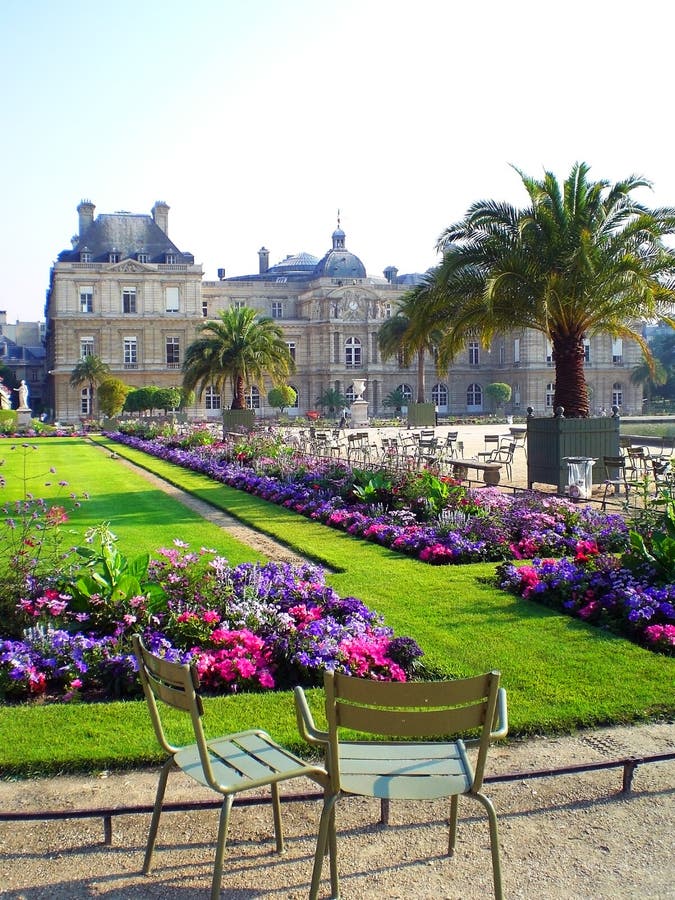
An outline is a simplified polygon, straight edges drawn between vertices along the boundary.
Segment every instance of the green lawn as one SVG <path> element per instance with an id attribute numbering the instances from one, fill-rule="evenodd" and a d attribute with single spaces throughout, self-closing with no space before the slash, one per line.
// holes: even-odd
<path id="1" fill-rule="evenodd" d="M 495 565 L 432 567 L 309 521 L 293 513 L 116 444 L 115 450 L 329 567 L 329 580 L 341 595 L 355 595 L 382 614 L 397 634 L 414 636 L 424 650 L 427 664 L 440 674 L 465 675 L 499 668 L 508 693 L 511 735 L 567 731 L 580 727 L 672 715 L 675 708 L 673 689 L 675 660 L 652 653 L 584 624 L 498 591 L 488 582 Z M 75 512 L 70 526 L 78 532 L 101 521 L 109 521 L 125 553 L 156 549 L 178 536 L 193 546 L 216 546 L 233 564 L 256 556 L 148 484 L 143 478 L 112 458 L 104 440 L 99 448 L 84 440 L 34 440 L 39 449 L 30 459 L 36 473 L 31 490 L 37 495 L 45 478 L 37 475 L 52 465 L 58 470 L 53 479 L 66 479 L 74 492 L 89 491 L 93 498 Z M 0 712 L 0 771 L 22 773 L 136 765 L 159 758 L 142 702 L 95 705 L 3 707 Z M 261 724 L 283 743 L 299 749 L 290 693 L 223 697 L 208 701 L 209 730 L 214 732 Z M 8 497 L 17 490 L 15 478 L 20 456 L 6 452 L 3 441 L 0 451 L 8 484 L 2 495 Z M 312 691 L 310 700 L 319 709 L 320 691 Z"/>

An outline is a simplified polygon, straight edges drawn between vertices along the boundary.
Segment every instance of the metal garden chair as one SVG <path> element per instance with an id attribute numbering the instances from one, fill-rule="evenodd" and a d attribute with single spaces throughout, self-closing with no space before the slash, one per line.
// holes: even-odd
<path id="1" fill-rule="evenodd" d="M 235 794 L 270 785 L 277 852 L 282 853 L 284 847 L 279 794 L 279 782 L 304 777 L 311 779 L 327 790 L 329 783 L 326 770 L 318 765 L 311 765 L 281 747 L 265 731 L 254 729 L 207 740 L 202 724 L 203 706 L 198 690 L 199 682 L 195 667 L 165 660 L 147 651 L 139 635 L 133 635 L 133 645 L 139 668 L 139 674 L 157 739 L 168 755 L 160 774 L 143 867 L 144 874 L 150 873 L 168 775 L 173 769 L 179 770 L 197 782 L 223 796 L 220 816 L 210 900 L 219 900 L 230 812 Z M 191 721 L 196 742 L 186 745 L 175 745 L 170 741 L 162 721 L 160 704 L 185 713 Z"/>
<path id="2" fill-rule="evenodd" d="M 351 795 L 373 797 L 383 800 L 423 800 L 450 799 L 450 823 L 448 855 L 452 856 L 455 850 L 459 796 L 465 795 L 475 798 L 484 806 L 488 814 L 495 898 L 503 898 L 496 813 L 491 801 L 481 790 L 489 745 L 495 739 L 504 737 L 508 731 L 505 690 L 499 687 L 499 672 L 454 681 L 407 683 L 379 682 L 327 672 L 324 678 L 328 732 L 316 728 L 301 687 L 295 689 L 298 726 L 307 741 L 325 749 L 330 785 L 320 822 L 309 900 L 316 900 L 320 884 L 323 856 L 330 850 L 333 897 L 337 897 L 335 806 L 340 797 Z M 344 740 L 341 730 L 345 728 L 367 735 L 387 736 L 387 740 Z M 474 766 L 468 758 L 467 743 L 478 747 Z M 472 737 L 464 741 L 457 735 L 468 734 Z M 405 740 L 391 740 L 392 735 Z"/>

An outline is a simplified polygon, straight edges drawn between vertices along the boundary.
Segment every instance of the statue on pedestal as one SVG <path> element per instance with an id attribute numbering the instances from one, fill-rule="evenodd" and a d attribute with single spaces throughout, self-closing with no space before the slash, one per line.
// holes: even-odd
<path id="1" fill-rule="evenodd" d="M 12 389 L 19 393 L 19 403 L 18 410 L 30 410 L 28 403 L 28 398 L 29 394 L 28 387 L 25 380 L 21 380 L 19 387 Z"/>
<path id="2" fill-rule="evenodd" d="M 4 383 L 2 377 L 0 377 L 0 409 L 11 409 L 11 391 Z"/>

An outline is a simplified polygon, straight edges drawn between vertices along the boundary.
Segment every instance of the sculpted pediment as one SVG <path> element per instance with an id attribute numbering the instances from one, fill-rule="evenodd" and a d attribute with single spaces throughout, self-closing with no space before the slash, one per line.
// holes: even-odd
<path id="1" fill-rule="evenodd" d="M 137 261 L 129 259 L 125 259 L 118 263 L 111 265 L 110 271 L 125 273 L 141 273 L 154 271 L 152 266 L 142 264 Z"/>

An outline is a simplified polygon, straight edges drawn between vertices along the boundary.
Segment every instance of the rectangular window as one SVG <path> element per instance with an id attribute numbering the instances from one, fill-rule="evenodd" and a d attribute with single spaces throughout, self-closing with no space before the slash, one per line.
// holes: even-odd
<path id="1" fill-rule="evenodd" d="M 291 357 L 294 362 L 296 361 L 296 343 L 290 341 L 286 343 Z"/>
<path id="2" fill-rule="evenodd" d="M 167 287 L 165 290 L 165 304 L 166 312 L 179 312 L 179 287 Z"/>
<path id="3" fill-rule="evenodd" d="M 612 340 L 612 364 L 619 366 L 623 365 L 623 343 L 622 338 L 616 338 Z"/>
<path id="4" fill-rule="evenodd" d="M 178 369 L 180 366 L 180 341 L 178 337 L 166 337 L 166 358 L 167 368 L 172 369 Z"/>
<path id="5" fill-rule="evenodd" d="M 80 357 L 83 359 L 88 356 L 94 356 L 94 338 L 88 336 L 80 338 Z"/>
<path id="6" fill-rule="evenodd" d="M 499 365 L 501 366 L 505 365 L 505 357 L 506 359 L 505 350 L 505 346 L 500 344 L 499 349 Z"/>
<path id="7" fill-rule="evenodd" d="M 177 264 L 177 255 L 171 252 L 167 252 L 165 255 L 165 264 L 169 265 L 173 265 Z"/>
<path id="8" fill-rule="evenodd" d="M 584 362 L 588 364 L 591 362 L 590 343 L 590 339 L 585 338 L 583 342 L 584 350 Z"/>
<path id="9" fill-rule="evenodd" d="M 283 303 L 280 301 L 272 301 L 271 306 L 271 314 L 273 319 L 279 319 L 283 317 Z"/>
<path id="10" fill-rule="evenodd" d="M 469 365 L 474 366 L 478 366 L 480 362 L 479 344 L 478 341 L 470 341 L 468 346 L 469 360 Z"/>
<path id="11" fill-rule="evenodd" d="M 208 317 L 208 301 L 206 300 L 202 300 L 202 316 L 206 318 Z"/>
<path id="12" fill-rule="evenodd" d="M 235 300 L 232 304 L 232 308 L 236 310 L 240 310 L 244 308 L 245 304 L 243 300 Z"/>
<path id="13" fill-rule="evenodd" d="M 149 258 L 148 254 L 143 252 L 139 252 L 137 256 L 137 259 L 139 263 L 147 264 L 149 262 Z"/>
<path id="14" fill-rule="evenodd" d="M 109 253 L 109 263 L 118 263 L 120 258 L 119 252 L 115 251 L 113 251 Z"/>
<path id="15" fill-rule="evenodd" d="M 124 369 L 136 369 L 138 365 L 137 346 L 137 337 L 125 337 L 123 346 L 124 360 Z"/>
<path id="16" fill-rule="evenodd" d="M 129 288 L 124 288 L 122 292 L 122 305 L 124 314 L 135 314 L 137 311 L 136 287 L 131 287 Z"/>
<path id="17" fill-rule="evenodd" d="M 80 307 L 80 313 L 93 313 L 93 286 L 84 286 L 79 289 Z"/>
<path id="18" fill-rule="evenodd" d="M 546 343 L 546 366 L 553 366 L 552 351 L 552 344 L 549 340 Z"/>
<path id="19" fill-rule="evenodd" d="M 204 394 L 205 400 L 205 410 L 221 410 L 221 394 L 212 386 L 208 386 Z"/>
<path id="20" fill-rule="evenodd" d="M 514 365 L 520 365 L 520 338 L 516 338 L 514 341 Z"/>

